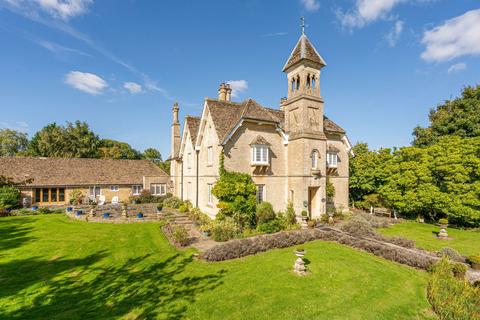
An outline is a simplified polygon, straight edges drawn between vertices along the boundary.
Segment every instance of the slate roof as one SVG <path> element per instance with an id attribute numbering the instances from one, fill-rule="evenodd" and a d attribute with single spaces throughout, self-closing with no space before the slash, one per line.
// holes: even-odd
<path id="1" fill-rule="evenodd" d="M 0 175 L 12 178 L 16 181 L 24 181 L 30 178 L 34 179 L 30 186 L 74 186 L 111 184 L 118 185 L 143 184 L 143 177 L 148 176 L 159 177 L 168 175 L 156 165 L 152 162 L 147 160 L 124 160 L 102 159 L 64 158 L 22 157 L 0 157 Z"/>
<path id="2" fill-rule="evenodd" d="M 207 99 L 206 102 L 210 112 L 219 139 L 222 143 L 226 139 L 228 135 L 238 123 L 242 119 L 250 119 L 260 121 L 266 121 L 278 124 L 280 128 L 284 129 L 284 113 L 282 110 L 263 107 L 254 100 L 250 99 L 240 103 L 234 102 L 224 101 L 213 99 Z M 326 117 L 324 117 L 324 130 L 328 133 L 345 133 L 345 130 Z"/>
<path id="3" fill-rule="evenodd" d="M 302 34 L 294 49 L 290 55 L 283 69 L 284 72 L 289 68 L 302 60 L 308 60 L 323 66 L 327 65 L 323 59 L 308 39 L 306 35 Z"/>
<path id="4" fill-rule="evenodd" d="M 195 145 L 198 132 L 200 125 L 201 117 L 187 116 L 185 118 L 187 126 L 189 130 L 193 145 Z"/>

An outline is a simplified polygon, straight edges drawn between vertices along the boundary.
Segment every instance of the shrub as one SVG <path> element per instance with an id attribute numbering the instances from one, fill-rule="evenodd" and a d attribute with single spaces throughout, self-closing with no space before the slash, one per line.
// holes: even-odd
<path id="1" fill-rule="evenodd" d="M 366 219 L 359 215 L 355 215 L 341 227 L 341 230 L 355 236 L 360 237 L 374 237 L 376 234 L 369 222 Z"/>
<path id="2" fill-rule="evenodd" d="M 79 205 L 83 203 L 85 197 L 81 190 L 77 189 L 75 189 L 70 192 L 69 197 L 70 201 L 69 199 L 70 204 L 75 205 Z"/>
<path id="3" fill-rule="evenodd" d="M 360 213 L 362 212 L 355 214 L 362 217 L 369 222 L 370 225 L 374 228 L 384 228 L 388 227 L 391 222 L 394 222 L 394 220 L 388 218 L 375 216 L 368 213 Z"/>
<path id="4" fill-rule="evenodd" d="M 262 232 L 269 233 L 273 233 L 278 232 L 282 230 L 282 222 L 278 219 L 274 219 L 269 221 L 260 223 L 257 226 L 257 230 Z"/>
<path id="5" fill-rule="evenodd" d="M 427 289 L 427 297 L 433 309 L 441 319 L 463 319 L 467 320 L 474 319 L 478 319 L 480 307 L 480 288 L 475 288 L 465 281 L 456 279 L 453 273 L 455 266 L 451 264 L 447 257 L 443 257 L 438 263 L 433 266 L 429 279 Z"/>
<path id="6" fill-rule="evenodd" d="M 465 263 L 466 261 L 465 257 L 463 256 L 455 250 L 451 248 L 447 247 L 444 247 L 437 252 L 437 256 L 440 257 L 447 257 L 451 260 L 453 261 Z"/>
<path id="7" fill-rule="evenodd" d="M 480 256 L 478 255 L 472 255 L 470 256 L 469 256 L 467 260 L 468 260 L 469 264 L 470 263 L 480 264 Z"/>
<path id="8" fill-rule="evenodd" d="M 452 265 L 452 270 L 455 275 L 460 275 L 464 276 L 468 269 L 468 268 L 465 264 L 457 262 L 454 262 Z"/>
<path id="9" fill-rule="evenodd" d="M 406 248 L 414 248 L 415 246 L 415 242 L 412 240 L 404 238 L 399 236 L 395 236 L 390 238 L 384 238 L 383 236 L 379 235 L 384 241 Z"/>
<path id="10" fill-rule="evenodd" d="M 295 210 L 294 210 L 292 201 L 287 204 L 287 207 L 285 213 L 285 219 L 287 223 L 292 225 L 297 223 Z"/>
<path id="11" fill-rule="evenodd" d="M 188 206 L 186 204 L 182 204 L 178 207 L 178 211 L 182 213 L 188 212 Z"/>
<path id="12" fill-rule="evenodd" d="M 333 184 L 329 181 L 327 179 L 326 188 L 326 192 L 327 202 L 332 203 L 335 196 L 335 188 Z"/>
<path id="13" fill-rule="evenodd" d="M 275 212 L 274 212 L 272 204 L 268 202 L 263 202 L 256 205 L 256 213 L 257 223 L 260 224 L 268 223 L 276 218 Z"/>
<path id="14" fill-rule="evenodd" d="M 159 203 L 158 205 L 157 203 L 157 211 L 159 211 L 159 212 L 163 210 L 163 203 Z"/>
<path id="15" fill-rule="evenodd" d="M 223 167 L 223 153 L 221 153 L 220 177 L 212 190 L 212 194 L 219 200 L 218 208 L 220 208 L 220 217 L 231 217 L 241 228 L 248 226 L 253 228 L 256 224 L 255 212 L 256 210 L 256 186 L 249 174 L 236 172 L 228 172 Z"/>
<path id="16" fill-rule="evenodd" d="M 308 220 L 307 224 L 309 228 L 315 228 L 317 223 L 317 221 L 313 219 L 309 220 Z"/>
<path id="17" fill-rule="evenodd" d="M 449 222 L 448 219 L 444 218 L 442 218 L 438 220 L 438 223 L 441 225 L 448 225 Z"/>
<path id="18" fill-rule="evenodd" d="M 239 233 L 239 229 L 237 225 L 232 218 L 226 218 L 222 220 L 217 220 L 213 223 L 211 231 L 211 235 L 214 240 L 218 242 L 222 242 L 227 241 L 236 237 Z"/>
<path id="19" fill-rule="evenodd" d="M 186 246 L 189 242 L 189 236 L 188 231 L 185 226 L 179 225 L 175 226 L 174 225 L 172 235 L 175 242 L 182 246 Z"/>
<path id="20" fill-rule="evenodd" d="M 173 196 L 163 200 L 163 207 L 174 209 L 178 209 L 182 203 L 182 201 L 178 198 Z"/>
<path id="21" fill-rule="evenodd" d="M 190 239 L 189 236 L 188 230 L 182 225 L 173 225 L 170 223 L 166 223 L 162 228 L 162 229 L 167 237 L 176 244 L 182 246 L 184 246 L 188 244 Z"/>
<path id="22" fill-rule="evenodd" d="M 20 204 L 20 193 L 19 189 L 14 187 L 8 186 L 3 186 L 5 187 L 0 187 L 0 210 L 10 209 L 17 208 Z"/>
<path id="23" fill-rule="evenodd" d="M 302 210 L 304 211 L 301 211 L 301 216 L 303 217 L 307 217 L 308 216 L 308 212 L 306 210 Z"/>

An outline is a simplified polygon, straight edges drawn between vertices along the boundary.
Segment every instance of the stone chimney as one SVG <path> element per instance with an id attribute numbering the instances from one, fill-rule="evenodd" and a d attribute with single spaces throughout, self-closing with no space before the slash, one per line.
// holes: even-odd
<path id="1" fill-rule="evenodd" d="M 226 101 L 227 99 L 227 85 L 225 83 L 221 83 L 219 88 L 218 91 L 218 100 L 222 101 Z"/>
<path id="2" fill-rule="evenodd" d="M 226 101 L 231 101 L 231 96 L 232 90 L 229 84 L 227 82 L 226 87 Z"/>
<path id="3" fill-rule="evenodd" d="M 179 108 L 178 103 L 174 103 L 172 110 L 173 115 L 173 119 L 171 127 L 171 157 L 172 159 L 178 156 L 178 152 L 180 147 L 181 139 L 180 131 L 179 112 Z"/>
<path id="4" fill-rule="evenodd" d="M 280 109 L 281 111 L 285 111 L 285 109 L 284 105 L 287 99 L 286 97 L 282 97 L 280 100 Z"/>

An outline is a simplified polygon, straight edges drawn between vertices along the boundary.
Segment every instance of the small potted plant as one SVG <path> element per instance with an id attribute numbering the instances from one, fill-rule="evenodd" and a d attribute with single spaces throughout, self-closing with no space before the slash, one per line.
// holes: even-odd
<path id="1" fill-rule="evenodd" d="M 103 216 L 104 219 L 109 219 L 110 215 L 110 213 L 104 213 Z"/>
<path id="2" fill-rule="evenodd" d="M 137 218 L 141 219 L 142 218 L 144 217 L 143 213 L 139 212 L 137 214 Z"/>
<path id="3" fill-rule="evenodd" d="M 458 262 L 454 262 L 456 263 L 453 263 L 452 270 L 455 276 L 456 277 L 460 279 L 464 279 L 466 274 L 467 269 L 468 269 L 466 265 L 462 263 Z"/>
<path id="4" fill-rule="evenodd" d="M 316 227 L 317 223 L 317 221 L 313 219 L 311 219 L 307 221 L 307 224 L 310 229 L 314 229 Z"/>
<path id="5" fill-rule="evenodd" d="M 39 207 L 35 205 L 31 207 L 31 210 L 34 211 L 38 210 Z"/>
<path id="6" fill-rule="evenodd" d="M 68 206 L 66 209 L 67 212 L 71 213 L 73 211 L 73 207 Z"/>
<path id="7" fill-rule="evenodd" d="M 163 209 L 163 203 L 158 203 L 157 206 L 157 212 L 161 212 Z"/>
<path id="8" fill-rule="evenodd" d="M 211 235 L 210 234 L 212 227 L 211 223 L 208 223 L 201 225 L 199 228 L 203 235 L 207 237 Z"/>
<path id="9" fill-rule="evenodd" d="M 470 264 L 472 268 L 472 269 L 476 270 L 480 270 L 480 255 L 473 255 L 468 257 L 468 261 Z"/>
<path id="10" fill-rule="evenodd" d="M 448 219 L 444 218 L 442 218 L 438 220 L 438 226 L 439 224 L 440 228 L 444 228 L 443 229 L 448 227 L 449 222 Z"/>
<path id="11" fill-rule="evenodd" d="M 295 250 L 295 254 L 298 258 L 302 258 L 304 257 L 306 252 L 303 247 L 297 247 Z"/>
<path id="12" fill-rule="evenodd" d="M 82 210 L 77 210 L 76 213 L 77 216 L 81 216 L 83 212 Z"/>

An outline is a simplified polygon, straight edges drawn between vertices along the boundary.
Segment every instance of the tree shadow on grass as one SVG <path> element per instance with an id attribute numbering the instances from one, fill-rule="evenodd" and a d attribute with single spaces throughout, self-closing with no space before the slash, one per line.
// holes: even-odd
<path id="1" fill-rule="evenodd" d="M 185 270 L 193 262 L 191 256 L 176 254 L 160 262 L 151 262 L 148 255 L 131 259 L 120 265 L 101 266 L 93 267 L 91 262 L 83 261 L 75 261 L 80 264 L 85 263 L 84 267 L 76 268 L 72 266 L 71 270 L 63 270 L 62 276 L 51 277 L 46 283 L 47 289 L 42 290 L 40 294 L 33 293 L 33 302 L 16 311 L 2 314 L 0 310 L 0 318 L 19 319 L 108 319 L 125 317 L 129 319 L 182 319 L 189 305 L 195 301 L 198 294 L 214 288 L 222 284 L 223 270 L 207 274 L 195 275 L 193 269 Z M 88 257 L 95 262 L 103 253 Z"/>
<path id="2" fill-rule="evenodd" d="M 31 232 L 33 228 L 28 225 L 33 222 L 25 219 L 14 219 L 4 220 L 0 219 L 0 257 L 4 254 L 1 254 L 7 250 L 16 248 L 21 246 L 28 242 L 32 241 L 36 239 L 35 237 L 28 236 Z"/>

